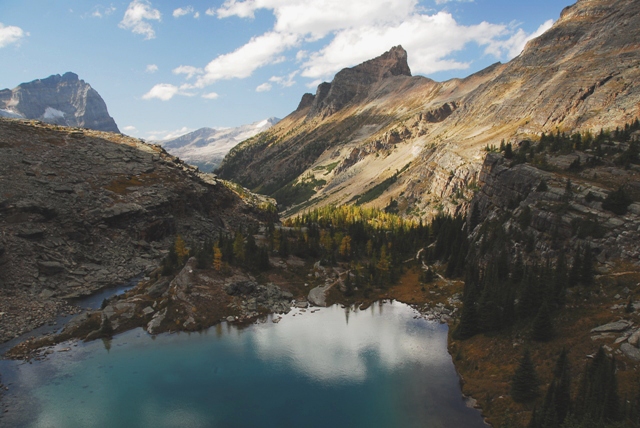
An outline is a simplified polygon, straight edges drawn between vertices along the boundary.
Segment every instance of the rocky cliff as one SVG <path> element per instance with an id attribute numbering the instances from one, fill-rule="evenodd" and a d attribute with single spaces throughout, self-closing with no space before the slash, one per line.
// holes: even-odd
<path id="1" fill-rule="evenodd" d="M 6 89 L 0 91 L 0 116 L 33 119 L 59 125 L 120 133 L 113 118 L 108 113 L 106 104 L 99 94 L 87 83 L 79 79 L 77 74 L 68 72 L 63 75 L 53 75 L 47 78 L 21 84 L 12 90 Z"/>
<path id="2" fill-rule="evenodd" d="M 320 84 L 315 96 L 305 95 L 298 109 L 270 130 L 251 139 L 232 150 L 221 166 L 221 175 L 290 202 L 292 214 L 299 208 L 357 201 L 367 194 L 377 196 L 369 204 L 384 207 L 393 202 L 403 214 L 428 218 L 442 208 L 452 212 L 464 206 L 472 196 L 470 189 L 478 179 L 486 145 L 499 145 L 502 139 L 515 142 L 544 132 L 598 130 L 602 127 L 611 129 L 629 122 L 640 114 L 640 70 L 637 66 L 640 60 L 640 4 L 632 0 L 582 0 L 567 9 L 549 31 L 530 42 L 519 56 L 507 64 L 497 64 L 464 79 L 437 82 L 418 76 L 410 77 L 404 51 L 399 46 L 376 59 L 339 73 L 333 82 Z M 307 198 L 294 198 L 293 194 L 305 194 Z"/>
<path id="3" fill-rule="evenodd" d="M 160 147 L 118 134 L 64 127 L 14 119 L 0 119 L 0 174 L 3 178 L 0 182 L 0 285 L 2 292 L 0 303 L 0 343 L 51 318 L 62 303 L 61 298 L 85 295 L 104 287 L 120 284 L 157 267 L 179 233 L 189 245 L 197 245 L 223 231 L 227 232 L 265 220 L 274 220 L 273 214 L 260 210 L 259 204 L 268 205 L 269 201 L 243 192 L 243 199 L 210 174 L 203 174 L 167 153 Z"/>
<path id="4" fill-rule="evenodd" d="M 494 153 L 488 154 L 479 175 L 479 190 L 470 204 L 477 206 L 479 217 L 487 223 L 496 223 L 512 238 L 513 246 L 509 252 L 513 255 L 523 252 L 528 245 L 528 252 L 535 251 L 543 259 L 556 260 L 561 252 L 571 255 L 579 248 L 588 245 L 605 270 L 609 262 L 620 260 L 640 266 L 640 169 L 636 164 L 627 169 L 618 167 L 606 162 L 596 167 L 570 172 L 566 167 L 577 158 L 587 159 L 588 155 L 579 151 L 569 155 L 548 156 L 546 171 L 528 163 L 514 165 L 500 154 Z M 603 201 L 621 186 L 630 199 L 624 213 L 606 210 Z M 481 242 L 483 232 L 480 224 L 474 232 L 474 238 Z"/>

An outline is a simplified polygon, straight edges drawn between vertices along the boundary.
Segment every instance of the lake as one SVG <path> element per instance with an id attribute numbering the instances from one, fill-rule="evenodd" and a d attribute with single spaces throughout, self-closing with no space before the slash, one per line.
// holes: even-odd
<path id="1" fill-rule="evenodd" d="M 411 307 L 397 302 L 376 303 L 366 310 L 336 306 L 305 312 L 295 309 L 275 324 L 269 316 L 257 324 L 241 328 L 224 323 L 200 333 L 161 334 L 153 338 L 140 329 L 121 334 L 106 342 L 62 344 L 44 361 L 31 363 L 0 360 L 1 381 L 10 387 L 1 404 L 10 411 L 0 416 L 0 426 L 23 427 L 325 427 L 484 427 L 480 412 L 466 406 L 461 394 L 458 377 L 447 349 L 447 326 L 419 318 Z"/>

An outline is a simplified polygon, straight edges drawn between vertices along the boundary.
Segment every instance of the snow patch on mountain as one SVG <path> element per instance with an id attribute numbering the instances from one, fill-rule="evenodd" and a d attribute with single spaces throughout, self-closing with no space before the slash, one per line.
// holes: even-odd
<path id="1" fill-rule="evenodd" d="M 0 109 L 0 117 L 15 118 L 24 118 L 24 116 L 11 110 L 7 109 Z"/>
<path id="2" fill-rule="evenodd" d="M 234 128 L 201 128 L 197 130 L 175 138 L 156 141 L 171 154 L 190 164 L 197 166 L 203 171 L 208 172 L 212 171 L 218 167 L 227 153 L 234 147 L 243 141 L 254 136 L 259 133 L 265 131 L 280 121 L 280 119 L 274 117 Z"/>
<path id="3" fill-rule="evenodd" d="M 45 120 L 46 119 L 51 119 L 64 118 L 65 114 L 65 113 L 61 111 L 51 107 L 47 107 L 43 116 Z"/>

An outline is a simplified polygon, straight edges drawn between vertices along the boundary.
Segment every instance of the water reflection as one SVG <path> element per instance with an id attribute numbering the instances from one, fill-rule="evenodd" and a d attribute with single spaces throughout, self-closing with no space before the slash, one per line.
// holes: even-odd
<path id="1" fill-rule="evenodd" d="M 390 310 L 388 314 L 384 314 L 382 305 L 375 304 L 364 310 L 336 306 L 321 309 L 317 312 L 295 312 L 279 323 L 278 328 L 259 329 L 252 336 L 260 356 L 265 360 L 287 358 L 294 368 L 318 381 L 333 382 L 360 382 L 367 378 L 368 360 L 374 355 L 388 371 L 407 363 L 419 363 L 425 365 L 439 365 L 450 359 L 446 347 L 446 336 L 441 333 L 443 327 L 414 319 L 410 308 L 397 303 L 388 305 Z M 338 316 L 344 310 L 344 317 Z"/>
<path id="2" fill-rule="evenodd" d="M 45 362 L 30 364 L 0 360 L 4 383 L 11 382 L 11 389 L 5 401 L 11 411 L 0 416 L 0 426 L 23 427 L 251 427 L 255 426 L 306 427 L 346 426 L 353 427 L 482 427 L 479 413 L 465 407 L 461 400 L 457 377 L 446 348 L 446 327 L 414 318 L 414 311 L 407 306 L 395 303 L 373 306 L 365 310 L 346 309 L 336 306 L 313 312 L 293 311 L 276 324 L 269 322 L 242 329 L 224 323 L 201 333 L 161 335 L 152 338 L 139 329 L 118 335 L 108 342 L 96 341 L 76 346 L 62 343 Z"/>

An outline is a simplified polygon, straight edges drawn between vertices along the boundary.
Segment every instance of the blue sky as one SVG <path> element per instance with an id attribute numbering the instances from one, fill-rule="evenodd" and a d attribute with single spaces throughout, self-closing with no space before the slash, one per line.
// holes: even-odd
<path id="1" fill-rule="evenodd" d="M 408 52 L 411 72 L 441 81 L 456 77 L 464 77 L 497 61 L 505 62 L 517 55 L 527 39 L 547 29 L 571 0 L 274 0 L 181 1 L 137 0 L 117 1 L 63 0 L 2 0 L 0 7 L 0 88 L 12 88 L 23 82 L 73 70 L 101 94 L 121 131 L 134 136 L 149 139 L 165 138 L 206 126 L 221 127 L 237 126 L 273 116 L 282 118 L 295 109 L 304 92 L 315 92 L 318 82 L 331 80 L 337 71 L 382 54 L 394 45 L 402 44 Z"/>

